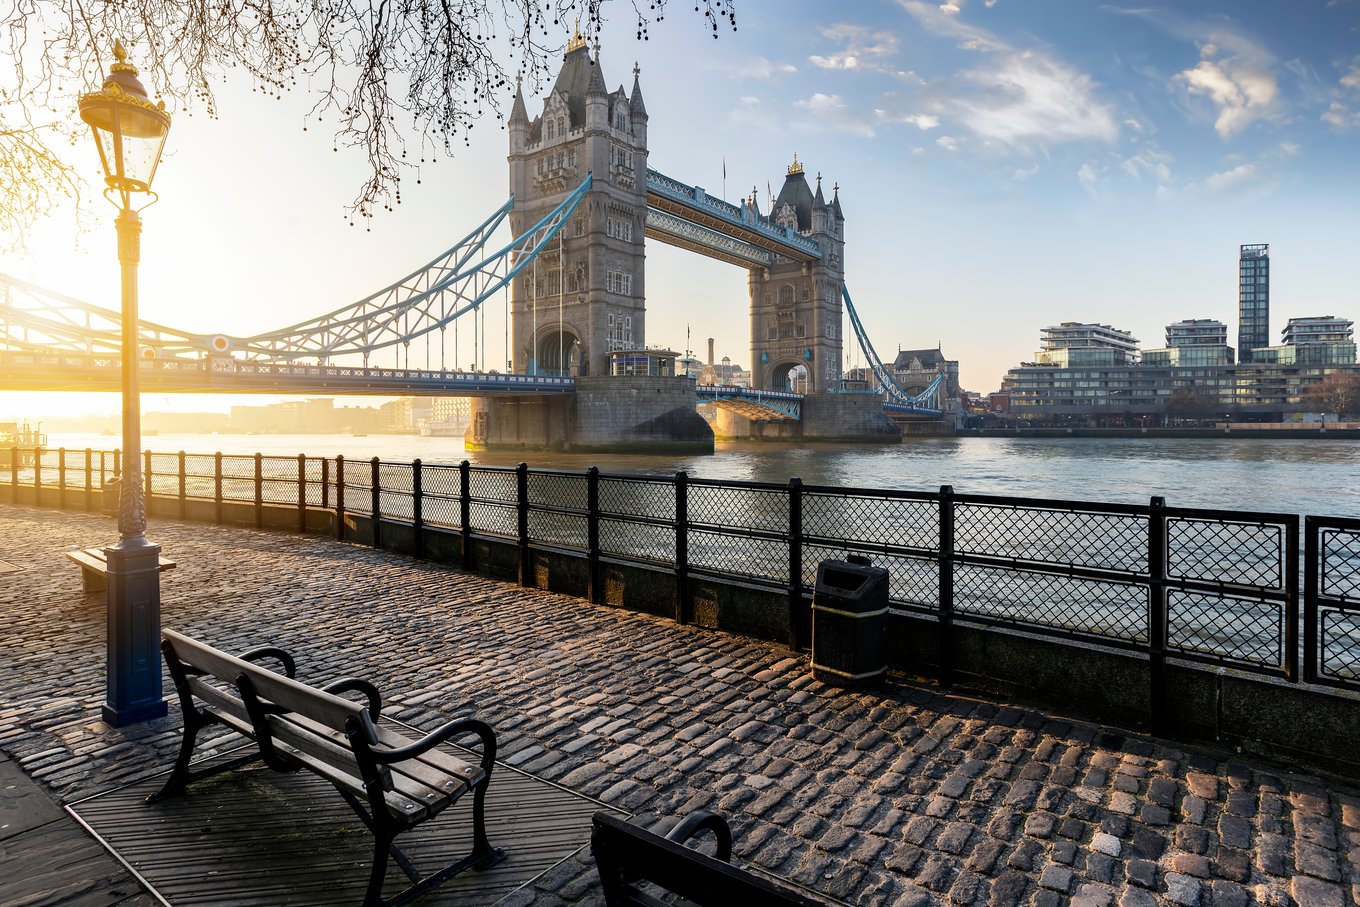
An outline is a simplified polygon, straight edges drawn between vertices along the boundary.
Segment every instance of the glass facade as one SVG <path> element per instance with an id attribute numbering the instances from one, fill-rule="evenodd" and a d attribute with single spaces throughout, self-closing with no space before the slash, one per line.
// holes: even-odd
<path id="1" fill-rule="evenodd" d="M 1254 350 L 1270 345 L 1269 330 L 1269 281 L 1270 261 L 1268 244 L 1252 244 L 1240 246 L 1239 269 L 1239 323 L 1238 350 L 1240 361 L 1246 363 L 1253 361 Z"/>

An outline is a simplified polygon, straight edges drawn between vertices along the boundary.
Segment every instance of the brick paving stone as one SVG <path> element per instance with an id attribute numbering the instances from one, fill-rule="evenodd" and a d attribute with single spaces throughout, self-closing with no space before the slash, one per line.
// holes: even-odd
<path id="1" fill-rule="evenodd" d="M 1127 862 L 1125 866 L 1126 877 L 1131 883 L 1141 887 L 1156 890 L 1159 886 L 1157 865 L 1151 861 L 1140 859 L 1134 859 Z"/>
<path id="2" fill-rule="evenodd" d="M 1070 868 L 1049 864 L 1042 872 L 1038 883 L 1040 887 L 1067 894 L 1072 882 L 1073 874 Z"/>
<path id="3" fill-rule="evenodd" d="M 1210 896 L 1213 907 L 1247 907 L 1251 900 L 1251 896 L 1246 888 L 1232 882 L 1220 880 L 1216 880 L 1210 884 Z"/>
<path id="4" fill-rule="evenodd" d="M 1340 886 L 1305 876 L 1295 876 L 1291 881 L 1290 893 L 1299 907 L 1344 907 L 1345 896 Z"/>
<path id="5" fill-rule="evenodd" d="M 1165 877 L 1167 889 L 1165 897 L 1167 901 L 1187 907 L 1195 907 L 1199 902 L 1202 888 L 1202 884 L 1198 879 L 1176 872 L 1168 872 Z"/>

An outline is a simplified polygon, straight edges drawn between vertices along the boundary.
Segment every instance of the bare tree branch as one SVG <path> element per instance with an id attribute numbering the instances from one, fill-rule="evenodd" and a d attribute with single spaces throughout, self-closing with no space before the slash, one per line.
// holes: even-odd
<path id="1" fill-rule="evenodd" d="M 14 70 L 0 69 L 0 122 L 0 158 L 7 164 L 0 190 L 0 220 L 12 238 L 65 197 L 81 198 L 81 183 L 62 153 L 73 133 L 48 122 L 73 110 L 77 94 L 103 82 L 102 60 L 117 37 L 130 47 L 148 90 L 178 110 L 218 116 L 213 87 L 233 73 L 242 74 L 259 94 L 277 98 L 299 89 L 315 99 L 306 123 L 335 123 L 334 146 L 364 153 L 370 170 L 348 207 L 351 223 L 399 205 L 402 176 L 470 141 L 470 129 L 483 117 L 502 119 L 516 73 L 537 88 L 548 77 L 567 27 L 578 21 L 585 37 L 599 35 L 608 0 L 0 0 L 0 43 Z M 736 28 L 735 0 L 700 0 L 694 7 L 716 39 L 722 27 Z M 668 0 L 630 0 L 638 40 L 647 40 L 651 25 L 663 20 Z M 509 47 L 503 60 L 496 49 Z"/>

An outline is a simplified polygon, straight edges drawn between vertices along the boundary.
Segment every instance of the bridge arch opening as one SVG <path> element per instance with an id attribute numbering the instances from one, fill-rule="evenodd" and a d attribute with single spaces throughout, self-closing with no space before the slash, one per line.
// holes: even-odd
<path id="1" fill-rule="evenodd" d="M 553 328 L 542 333 L 539 338 L 536 359 L 537 367 L 537 374 L 549 376 L 574 377 L 582 373 L 582 347 L 579 337 L 573 330 L 566 328 L 560 330 Z"/>
<path id="2" fill-rule="evenodd" d="M 776 365 L 772 373 L 772 390 L 788 391 L 793 393 L 806 394 L 809 389 L 809 376 L 807 367 L 801 362 L 790 362 Z"/>

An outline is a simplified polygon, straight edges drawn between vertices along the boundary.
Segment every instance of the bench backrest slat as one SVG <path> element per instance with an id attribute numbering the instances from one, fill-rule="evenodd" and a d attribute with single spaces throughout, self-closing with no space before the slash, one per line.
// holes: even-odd
<path id="1" fill-rule="evenodd" d="M 823 903 L 790 888 L 786 888 L 766 879 L 631 824 L 616 815 L 601 811 L 593 819 L 592 846 L 604 885 L 607 903 L 644 903 L 650 899 L 633 897 L 630 880 L 636 879 L 649 881 L 696 904 L 717 907 L 739 902 L 744 907 L 824 907 Z"/>
<path id="2" fill-rule="evenodd" d="M 211 675 L 225 683 L 234 684 L 243 673 L 251 679 L 258 696 L 287 710 L 301 713 L 336 731 L 344 732 L 347 720 L 356 719 L 369 735 L 368 743 L 374 742 L 373 726 L 364 706 L 311 687 L 258 665 L 240 659 L 172 630 L 162 629 L 162 636 L 170 645 L 176 658 L 195 669 Z"/>

